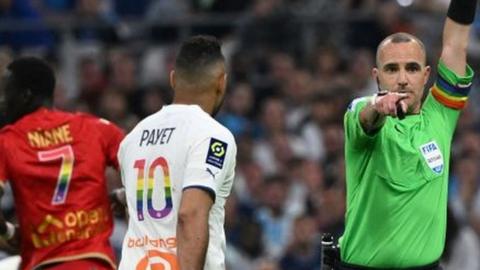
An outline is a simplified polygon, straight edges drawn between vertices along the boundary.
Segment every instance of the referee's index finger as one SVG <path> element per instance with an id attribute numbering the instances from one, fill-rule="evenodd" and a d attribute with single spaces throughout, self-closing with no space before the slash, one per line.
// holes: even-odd
<path id="1" fill-rule="evenodd" d="M 404 99 L 408 97 L 408 94 L 406 93 L 392 92 L 392 94 L 394 94 L 399 97 L 399 101 L 400 100 Z"/>

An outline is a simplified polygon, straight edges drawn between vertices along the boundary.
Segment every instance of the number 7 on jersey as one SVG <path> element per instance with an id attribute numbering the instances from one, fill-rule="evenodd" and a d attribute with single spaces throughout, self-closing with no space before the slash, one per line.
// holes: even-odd
<path id="1" fill-rule="evenodd" d="M 54 194 L 52 198 L 52 204 L 55 205 L 66 203 L 65 202 L 68 192 L 69 185 L 71 180 L 74 164 L 74 153 L 71 145 L 67 145 L 51 150 L 38 152 L 38 157 L 41 162 L 48 162 L 54 160 L 61 159 L 62 161 Z"/>

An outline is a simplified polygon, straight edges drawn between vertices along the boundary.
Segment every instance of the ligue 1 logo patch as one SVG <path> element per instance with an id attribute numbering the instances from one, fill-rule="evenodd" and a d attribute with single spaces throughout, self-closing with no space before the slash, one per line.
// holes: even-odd
<path id="1" fill-rule="evenodd" d="M 441 174 L 443 170 L 444 167 L 444 163 L 442 154 L 438 146 L 435 141 L 432 141 L 420 146 L 420 149 L 422 154 L 430 169 L 437 174 Z"/>
<path id="2" fill-rule="evenodd" d="M 214 166 L 222 170 L 228 144 L 214 138 L 211 138 L 210 142 L 207 156 L 206 161 L 206 163 Z"/>

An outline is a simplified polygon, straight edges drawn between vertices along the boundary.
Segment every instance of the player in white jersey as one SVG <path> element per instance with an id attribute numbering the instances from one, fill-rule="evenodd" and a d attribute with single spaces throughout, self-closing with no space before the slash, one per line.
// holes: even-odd
<path id="1" fill-rule="evenodd" d="M 175 69 L 170 75 L 171 82 L 175 95 L 173 104 L 165 106 L 139 123 L 126 137 L 121 144 L 118 155 L 125 189 L 129 216 L 128 230 L 124 240 L 120 270 L 146 270 L 167 269 L 196 270 L 203 269 L 214 270 L 225 269 L 224 205 L 233 184 L 235 162 L 237 149 L 233 135 L 213 118 L 223 102 L 226 85 L 226 76 L 224 59 L 218 42 L 215 38 L 206 36 L 196 36 L 184 42 L 176 58 Z"/>

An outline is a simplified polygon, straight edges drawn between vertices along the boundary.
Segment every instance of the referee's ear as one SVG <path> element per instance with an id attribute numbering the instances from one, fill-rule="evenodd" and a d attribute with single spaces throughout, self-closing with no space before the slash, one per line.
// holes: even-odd
<path id="1" fill-rule="evenodd" d="M 376 67 L 372 68 L 372 70 L 371 75 L 373 79 L 377 81 L 378 79 L 378 77 L 379 71 L 377 67 Z"/>
<path id="2" fill-rule="evenodd" d="M 175 89 L 176 84 L 175 71 L 176 70 L 171 70 L 169 78 L 170 78 L 170 84 L 172 89 Z"/>
<path id="3" fill-rule="evenodd" d="M 374 67 L 372 70 L 372 74 L 371 75 L 373 80 L 375 80 L 377 84 L 377 87 L 378 91 L 381 91 L 380 83 L 379 78 L 379 72 L 378 68 Z"/>

